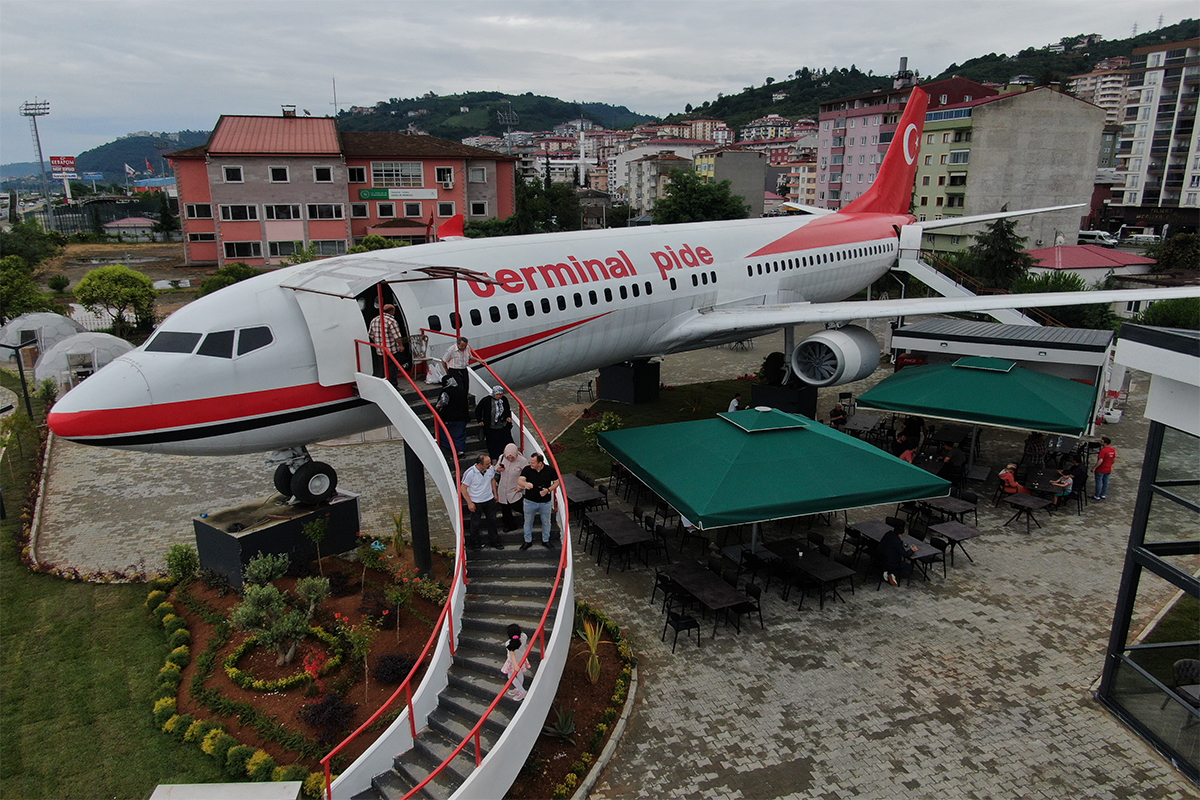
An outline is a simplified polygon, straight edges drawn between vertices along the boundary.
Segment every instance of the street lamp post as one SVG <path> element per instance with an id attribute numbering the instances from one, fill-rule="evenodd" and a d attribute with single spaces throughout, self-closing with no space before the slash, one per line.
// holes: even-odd
<path id="1" fill-rule="evenodd" d="M 21 115 L 29 117 L 31 124 L 33 140 L 35 147 L 41 179 L 41 183 L 46 205 L 47 227 L 50 231 L 55 229 L 52 205 L 52 199 L 45 169 L 45 164 L 36 120 L 40 116 L 44 116 L 50 113 L 50 101 L 40 101 L 36 100 L 23 103 L 20 108 Z"/>
<path id="2" fill-rule="evenodd" d="M 0 344 L 0 346 L 12 350 L 17 358 L 18 369 L 24 401 L 28 417 L 31 421 L 34 419 L 28 387 L 24 373 L 23 368 L 22 356 L 20 351 L 24 348 L 32 345 L 34 343 L 27 343 L 23 345 L 16 345 Z"/>

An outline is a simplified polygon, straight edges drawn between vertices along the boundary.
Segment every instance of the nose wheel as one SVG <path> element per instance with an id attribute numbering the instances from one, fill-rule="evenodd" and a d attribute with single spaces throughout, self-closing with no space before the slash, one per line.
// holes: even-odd
<path id="1" fill-rule="evenodd" d="M 335 494 L 337 483 L 336 471 L 329 465 L 322 462 L 310 461 L 303 464 L 293 472 L 288 464 L 280 464 L 274 474 L 274 485 L 277 491 L 286 497 L 293 497 L 300 503 L 308 505 L 315 504 L 327 499 Z"/>

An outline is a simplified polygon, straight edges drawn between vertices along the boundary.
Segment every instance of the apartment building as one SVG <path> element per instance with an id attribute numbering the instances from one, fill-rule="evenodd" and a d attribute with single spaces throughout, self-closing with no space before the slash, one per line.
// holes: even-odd
<path id="1" fill-rule="evenodd" d="M 649 213 L 670 182 L 669 175 L 670 171 L 678 169 L 689 170 L 694 166 L 692 160 L 670 151 L 664 151 L 632 160 L 629 165 L 628 203 L 637 214 Z M 761 197 L 762 190 L 760 181 L 758 192 Z"/>
<path id="2" fill-rule="evenodd" d="M 1123 130 L 1117 152 L 1117 168 L 1124 178 L 1123 186 L 1115 192 L 1110 208 L 1110 223 L 1147 227 L 1160 233 L 1166 225 L 1172 231 L 1197 231 L 1197 210 L 1200 206 L 1200 141 L 1197 137 L 1195 125 L 1200 86 L 1200 38 L 1181 42 L 1159 44 L 1135 49 L 1131 61 Z"/>
<path id="3" fill-rule="evenodd" d="M 257 266 L 276 265 L 299 249 L 315 246 L 320 255 L 339 255 L 370 233 L 410 241 L 425 241 L 432 227 L 461 212 L 469 220 L 507 217 L 515 211 L 515 160 L 489 151 L 431 137 L 392 132 L 342 133 L 333 118 L 298 117 L 287 108 L 280 117 L 222 115 L 205 145 L 168 154 L 175 162 L 187 263 L 225 263 L 240 261 Z"/>
<path id="4" fill-rule="evenodd" d="M 1012 210 L 1084 203 L 1092 197 L 1105 114 L 1103 109 L 1047 86 L 943 106 L 927 112 L 914 188 L 913 212 L 920 221 L 1000 211 L 1006 205 Z M 1088 211 L 1077 209 L 1020 218 L 1017 229 L 1031 248 L 1052 246 L 1060 234 L 1071 245 Z M 925 234 L 926 247 L 937 250 L 961 249 L 969 244 L 969 235 L 980 229 L 946 228 Z"/>
<path id="5" fill-rule="evenodd" d="M 913 85 L 910 79 L 901 79 L 895 88 L 862 93 L 820 104 L 818 147 L 818 189 L 816 206 L 837 210 L 864 192 L 873 182 L 891 141 Z M 930 95 L 929 112 L 934 113 L 941 108 L 999 94 L 997 90 L 963 78 L 952 78 L 921 86 Z"/>
<path id="6" fill-rule="evenodd" d="M 760 139 L 775 139 L 790 136 L 794 125 L 793 121 L 778 114 L 771 114 L 754 120 L 741 128 L 741 140 L 746 141 Z"/>
<path id="7" fill-rule="evenodd" d="M 762 217 L 764 210 L 764 186 L 768 159 L 765 153 L 738 146 L 730 146 L 701 151 L 694 156 L 694 168 L 704 183 L 729 181 L 731 194 L 741 197 L 749 212 L 749 217 Z"/>
<path id="8" fill-rule="evenodd" d="M 647 141 L 609 156 L 607 166 L 608 191 L 617 194 L 621 189 L 632 189 L 631 171 L 633 162 L 646 156 L 669 151 L 689 161 L 701 150 L 710 149 L 713 143 L 690 140 L 672 140 L 656 139 Z"/>
<path id="9" fill-rule="evenodd" d="M 805 205 L 816 205 L 817 193 L 817 167 L 815 155 L 806 155 L 787 165 L 789 172 L 787 183 L 787 200 L 793 202 Z"/>
<path id="10" fill-rule="evenodd" d="M 1106 109 L 1106 123 L 1116 123 L 1123 117 L 1129 74 L 1127 68 L 1129 60 L 1124 58 L 1125 68 L 1115 68 L 1099 65 L 1091 72 L 1081 75 L 1072 76 L 1068 81 L 1067 88 L 1078 98 L 1092 103 Z M 1104 64 L 1112 63 L 1116 59 L 1108 59 Z"/>

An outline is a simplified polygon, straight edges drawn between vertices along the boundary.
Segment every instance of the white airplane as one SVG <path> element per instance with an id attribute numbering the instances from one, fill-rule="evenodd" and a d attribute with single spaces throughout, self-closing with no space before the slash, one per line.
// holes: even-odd
<path id="1" fill-rule="evenodd" d="M 306 445 L 383 426 L 388 422 L 379 407 L 357 396 L 355 373 L 379 293 L 396 306 L 403 330 L 461 333 L 512 388 L 523 387 L 621 362 L 710 346 L 812 321 L 832 326 L 795 346 L 790 364 L 802 381 L 832 386 L 866 377 L 878 364 L 879 344 L 866 329 L 846 324 L 855 319 L 1200 295 L 1198 288 L 841 302 L 887 273 L 902 254 L 919 252 L 922 230 L 1055 209 L 992 214 L 917 224 L 909 209 L 928 96 L 915 88 L 875 183 L 865 194 L 835 213 L 483 239 L 461 239 L 340 257 L 276 270 L 200 298 L 171 315 L 146 344 L 116 359 L 58 400 L 48 420 L 56 435 L 79 443 L 170 454 L 221 455 L 273 451 L 276 487 L 306 503 L 331 495 L 337 479 L 331 467 L 311 460 Z M 454 338 L 430 333 L 430 355 L 439 356 Z"/>

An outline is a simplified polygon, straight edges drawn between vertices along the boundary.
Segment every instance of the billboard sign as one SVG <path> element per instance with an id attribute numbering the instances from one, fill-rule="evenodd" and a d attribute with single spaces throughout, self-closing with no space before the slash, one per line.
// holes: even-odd
<path id="1" fill-rule="evenodd" d="M 53 177 L 56 179 L 78 179 L 78 175 L 76 172 L 75 157 L 71 156 L 49 156 Z"/>

